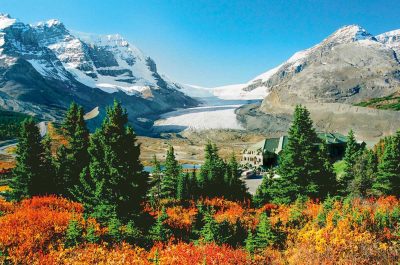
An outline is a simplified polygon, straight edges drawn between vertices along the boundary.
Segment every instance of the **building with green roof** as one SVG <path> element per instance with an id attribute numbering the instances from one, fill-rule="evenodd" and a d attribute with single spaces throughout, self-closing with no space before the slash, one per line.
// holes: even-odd
<path id="1" fill-rule="evenodd" d="M 255 168 L 268 168 L 277 165 L 279 160 L 279 156 L 289 141 L 287 136 L 282 136 L 277 138 L 268 138 L 261 141 L 255 144 L 244 150 L 242 155 L 241 164 L 244 166 Z M 346 146 L 347 137 L 341 134 L 337 133 L 318 133 L 318 138 L 327 145 L 329 153 L 333 160 L 338 160 L 342 158 L 344 154 Z"/>

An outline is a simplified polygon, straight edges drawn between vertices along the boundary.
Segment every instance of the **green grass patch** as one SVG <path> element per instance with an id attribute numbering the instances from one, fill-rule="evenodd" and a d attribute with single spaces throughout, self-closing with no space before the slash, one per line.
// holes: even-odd
<path id="1" fill-rule="evenodd" d="M 394 94 L 384 97 L 371 99 L 367 101 L 362 102 L 355 104 L 355 106 L 368 107 L 372 107 L 378 109 L 390 110 L 394 110 L 399 111 L 400 109 L 400 96 Z"/>

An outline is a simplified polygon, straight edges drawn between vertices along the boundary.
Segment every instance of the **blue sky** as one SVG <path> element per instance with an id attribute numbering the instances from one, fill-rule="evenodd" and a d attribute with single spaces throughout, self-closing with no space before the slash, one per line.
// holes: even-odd
<path id="1" fill-rule="evenodd" d="M 212 87 L 222 85 L 245 82 L 284 61 L 295 52 L 317 43 L 341 26 L 351 24 L 359 24 L 375 35 L 387 31 L 400 28 L 400 1 L 346 0 L 275 1 L 243 0 L 218 1 L 186 0 L 177 1 L 131 0 L 0 0 L 0 12 L 7 13 L 27 23 L 31 23 L 56 18 L 64 22 L 68 28 L 84 32 L 104 34 L 119 33 L 155 60 L 160 71 L 174 80 L 185 83 Z"/>

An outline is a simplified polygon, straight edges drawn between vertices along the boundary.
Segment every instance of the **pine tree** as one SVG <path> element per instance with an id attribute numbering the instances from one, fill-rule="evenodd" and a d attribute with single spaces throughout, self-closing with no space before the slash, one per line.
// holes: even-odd
<path id="1" fill-rule="evenodd" d="M 164 222 L 167 220 L 168 216 L 164 207 L 163 207 L 160 214 L 158 216 L 156 222 L 151 228 L 149 232 L 152 241 L 161 242 L 167 242 L 171 236 L 172 234 L 171 230 L 165 226 Z"/>
<path id="2" fill-rule="evenodd" d="M 178 162 L 175 157 L 174 150 L 173 146 L 169 146 L 169 148 L 167 151 L 165 165 L 164 175 L 161 180 L 161 197 L 164 198 L 176 198 L 177 194 L 178 179 L 181 171 L 181 168 Z"/>
<path id="3" fill-rule="evenodd" d="M 150 182 L 149 187 L 150 185 L 149 193 L 150 201 L 158 207 L 159 203 L 161 196 L 161 184 L 162 176 L 163 176 L 160 162 L 157 159 L 155 155 L 154 154 L 152 162 L 153 170 L 150 178 Z"/>
<path id="4" fill-rule="evenodd" d="M 319 167 L 320 168 L 319 175 L 316 179 L 316 183 L 318 187 L 317 197 L 323 199 L 329 194 L 336 194 L 337 184 L 336 177 L 331 160 L 330 159 L 327 146 L 325 143 L 321 143 L 320 148 L 318 152 L 318 157 L 320 162 Z"/>
<path id="5" fill-rule="evenodd" d="M 354 178 L 354 166 L 360 153 L 360 146 L 356 141 L 354 134 L 354 133 L 351 129 L 347 137 L 347 140 L 344 158 L 343 159 L 345 163 L 345 167 L 343 176 L 341 178 L 338 183 L 339 185 L 338 189 L 338 193 L 343 196 L 348 194 L 349 192 L 349 186 L 352 181 Z"/>
<path id="6" fill-rule="evenodd" d="M 131 127 L 127 126 L 128 118 L 127 114 L 119 102 L 115 101 L 113 107 L 107 109 L 107 115 L 100 129 L 97 129 L 91 138 L 89 147 L 90 161 L 89 166 L 84 169 L 81 175 L 79 185 L 76 185 L 73 193 L 76 199 L 84 204 L 91 214 L 101 219 L 105 220 L 112 217 L 113 213 L 122 221 L 126 221 L 139 216 L 141 209 L 141 204 L 145 199 L 147 192 L 148 182 L 148 178 L 139 159 L 140 153 L 140 147 L 137 143 L 136 136 Z"/>
<path id="7" fill-rule="evenodd" d="M 89 142 L 89 133 L 84 118 L 84 114 L 83 107 L 78 106 L 74 101 L 67 112 L 62 125 L 62 131 L 64 136 L 68 142 L 68 146 L 61 146 L 58 152 L 57 172 L 59 181 L 59 192 L 64 196 L 70 197 L 70 189 L 73 189 L 79 182 L 79 178 L 81 173 L 86 166 L 88 166 L 89 160 L 88 148 Z"/>
<path id="8" fill-rule="evenodd" d="M 72 219 L 69 223 L 66 231 L 65 242 L 65 247 L 73 247 L 77 245 L 82 242 L 82 236 L 83 230 L 81 226 L 77 220 Z"/>
<path id="9" fill-rule="evenodd" d="M 177 182 L 177 193 L 176 198 L 179 200 L 185 199 L 186 197 L 188 180 L 187 176 L 188 178 L 187 174 L 179 174 Z"/>
<path id="10" fill-rule="evenodd" d="M 13 199 L 20 200 L 19 199 L 36 195 L 42 195 L 50 192 L 54 182 L 52 164 L 50 160 L 48 140 L 42 141 L 39 130 L 32 118 L 26 120 L 22 123 L 16 154 L 16 166 L 13 171 L 13 179 L 10 185 L 12 192 L 11 196 Z"/>
<path id="11" fill-rule="evenodd" d="M 391 137 L 386 140 L 385 147 L 381 160 L 378 166 L 378 170 L 376 178 L 373 184 L 373 190 L 376 195 L 391 195 L 400 196 L 400 134 L 400 130 L 396 135 Z"/>
<path id="12" fill-rule="evenodd" d="M 245 249 L 251 254 L 253 254 L 255 250 L 256 246 L 255 243 L 255 239 L 252 231 L 250 230 L 252 229 L 248 229 L 248 235 L 245 241 Z"/>
<path id="13" fill-rule="evenodd" d="M 250 197 L 249 196 L 247 187 L 245 183 L 240 177 L 239 164 L 238 164 L 234 153 L 232 153 L 230 158 L 226 166 L 226 170 L 225 185 L 226 188 L 225 197 L 232 200 L 243 200 Z"/>
<path id="14" fill-rule="evenodd" d="M 72 102 L 67 112 L 66 113 L 65 117 L 61 126 L 64 132 L 64 134 L 67 138 L 71 138 L 74 136 L 76 129 L 76 125 L 78 118 L 78 110 L 79 106 L 74 102 Z"/>
<path id="15" fill-rule="evenodd" d="M 222 158 L 219 157 L 218 153 L 218 149 L 216 145 L 208 142 L 205 148 L 205 159 L 204 163 L 201 167 L 198 181 L 199 185 L 199 191 L 201 196 L 208 197 L 217 197 L 224 196 L 226 191 L 225 175 L 226 171 L 226 165 Z"/>
<path id="16" fill-rule="evenodd" d="M 260 207 L 264 204 L 272 200 L 272 199 L 270 195 L 271 190 L 271 186 L 275 173 L 273 169 L 272 168 L 265 174 L 263 174 L 262 181 L 260 185 L 258 187 L 253 197 L 253 201 L 255 205 Z"/>
<path id="17" fill-rule="evenodd" d="M 323 169 L 321 159 L 318 153 L 320 141 L 315 131 L 309 112 L 305 107 L 298 105 L 295 109 L 293 122 L 289 130 L 288 137 L 288 143 L 285 147 L 280 158 L 280 164 L 277 172 L 280 177 L 275 179 L 272 183 L 269 192 L 274 200 L 278 202 L 287 203 L 295 200 L 298 195 L 306 195 L 316 199 L 321 192 L 320 184 L 324 181 L 320 179 Z"/>
<path id="18" fill-rule="evenodd" d="M 219 225 L 216 221 L 213 216 L 214 212 L 214 210 L 207 210 L 209 211 L 205 211 L 203 220 L 204 224 L 200 232 L 200 236 L 203 241 L 203 242 L 208 243 L 214 242 L 218 244 L 220 243 Z"/>
<path id="19" fill-rule="evenodd" d="M 98 242 L 100 238 L 99 237 L 96 232 L 96 228 L 95 228 L 94 224 L 89 224 L 89 225 L 86 232 L 85 236 L 85 240 L 90 243 L 94 243 L 93 244 Z"/>
<path id="20" fill-rule="evenodd" d="M 40 190 L 40 194 L 56 194 L 58 190 L 57 183 L 57 178 L 56 173 L 55 162 L 52 154 L 51 145 L 51 139 L 47 134 L 42 141 L 43 151 L 41 170 L 41 186 L 37 188 Z"/>
<path id="21" fill-rule="evenodd" d="M 369 194 L 372 187 L 373 181 L 376 175 L 377 171 L 377 166 L 378 162 L 376 154 L 371 150 L 364 150 L 356 159 L 356 161 L 353 167 L 354 179 L 350 182 L 349 189 L 350 194 L 357 196 L 361 196 L 365 197 Z"/>
<path id="22" fill-rule="evenodd" d="M 270 224 L 269 219 L 266 214 L 267 213 L 262 213 L 260 216 L 260 220 L 256 230 L 256 235 L 254 239 L 255 244 L 256 248 L 261 249 L 263 249 L 273 244 L 275 239 L 275 236 L 273 232 Z"/>

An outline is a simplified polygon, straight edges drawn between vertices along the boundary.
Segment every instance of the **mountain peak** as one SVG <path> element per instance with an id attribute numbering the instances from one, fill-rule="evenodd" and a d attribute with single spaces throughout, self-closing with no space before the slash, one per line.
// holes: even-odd
<path id="1" fill-rule="evenodd" d="M 39 27 L 56 28 L 60 28 L 65 29 L 65 28 L 64 24 L 60 21 L 56 19 L 51 19 L 49 20 L 44 22 L 40 22 L 35 25 L 35 26 Z"/>
<path id="2" fill-rule="evenodd" d="M 7 28 L 13 25 L 18 20 L 11 18 L 12 17 L 8 14 L 6 14 L 0 13 L 0 30 Z"/>
<path id="3" fill-rule="evenodd" d="M 333 40 L 341 42 L 346 42 L 350 41 L 350 42 L 368 39 L 374 39 L 374 36 L 369 33 L 362 27 L 358 25 L 354 24 L 352 25 L 347 25 L 340 28 L 328 37 L 324 42 L 330 40 L 328 41 L 333 41 Z"/>

